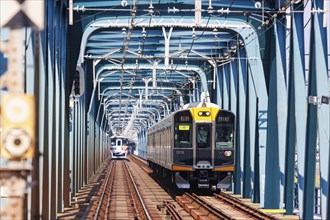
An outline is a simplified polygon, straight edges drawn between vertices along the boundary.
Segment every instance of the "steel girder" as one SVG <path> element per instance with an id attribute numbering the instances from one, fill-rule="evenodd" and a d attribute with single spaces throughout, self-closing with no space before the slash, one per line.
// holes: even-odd
<path id="1" fill-rule="evenodd" d="M 134 70 L 138 69 L 145 70 L 152 70 L 155 68 L 151 65 L 139 65 L 138 67 L 135 65 L 125 65 L 121 66 L 109 65 L 105 65 L 98 70 L 96 74 L 96 79 L 98 79 L 102 73 L 103 71 L 110 70 L 119 70 L 124 69 L 125 71 L 128 70 Z M 202 84 L 202 91 L 205 92 L 209 92 L 208 88 L 206 76 L 204 72 L 198 67 L 192 66 L 176 65 L 175 69 L 174 70 L 177 71 L 189 71 L 196 72 L 200 77 Z M 164 65 L 157 65 L 156 69 L 158 70 L 169 71 L 173 70 L 173 69 L 174 68 L 167 67 Z"/>
<path id="2" fill-rule="evenodd" d="M 236 150 L 235 165 L 234 188 L 234 194 L 241 194 L 243 190 L 242 191 L 244 183 L 243 178 L 244 170 L 243 172 L 244 162 L 244 151 L 245 129 L 245 111 L 246 107 L 247 85 L 247 59 L 239 59 L 237 63 L 238 72 L 237 73 L 238 82 L 237 83 L 238 91 L 236 117 Z M 245 57 L 245 50 L 239 50 L 238 57 Z M 250 184 L 249 182 L 246 184 Z"/>
<path id="3" fill-rule="evenodd" d="M 271 54 L 269 82 L 269 94 L 268 117 L 268 128 L 267 139 L 266 158 L 265 189 L 265 194 L 270 195 L 274 195 L 265 200 L 265 208 L 270 209 L 279 209 L 283 208 L 284 184 L 285 145 L 287 110 L 287 96 L 285 75 L 285 48 L 285 30 L 282 25 L 279 25 L 277 19 L 275 19 L 273 29 L 273 36 L 271 36 Z"/>
<path id="4" fill-rule="evenodd" d="M 303 210 L 304 173 L 305 155 L 306 125 L 306 98 L 305 67 L 304 32 L 303 13 L 292 13 L 291 18 L 290 53 L 290 62 L 288 88 L 288 113 L 287 128 L 286 151 L 285 189 L 285 202 L 286 214 L 293 214 L 294 177 L 296 176 L 297 180 L 298 192 L 299 210 Z M 303 10 L 304 5 L 302 2 L 299 4 L 291 6 L 293 10 Z M 300 218 L 302 218 L 302 214 L 300 211 Z M 297 166 L 297 170 L 295 170 L 295 166 Z M 298 158 L 296 165 L 296 158 Z"/>
<path id="5" fill-rule="evenodd" d="M 247 154 L 241 154 L 242 167 L 244 168 L 243 175 L 243 196 L 250 198 L 252 193 L 254 201 L 258 200 L 259 194 L 257 187 L 259 183 L 264 186 L 263 176 L 265 175 L 265 154 L 267 127 L 267 108 L 268 98 L 263 68 L 260 56 L 259 45 L 257 34 L 253 27 L 247 22 L 240 20 L 226 20 L 222 18 L 213 18 L 209 20 L 203 19 L 197 27 L 201 29 L 207 29 L 211 30 L 216 28 L 237 34 L 244 44 L 245 53 L 244 60 L 247 64 L 241 64 L 241 71 L 238 76 L 238 90 L 242 96 L 237 107 L 240 116 L 239 117 L 240 125 L 239 130 L 243 133 L 239 135 L 241 140 L 240 145 L 245 147 L 244 151 Z M 78 66 L 84 62 L 85 50 L 88 39 L 94 31 L 103 28 L 115 28 L 124 27 L 128 28 L 129 22 L 127 19 L 120 19 L 116 20 L 110 20 L 96 21 L 90 24 L 85 31 L 82 42 Z M 150 19 L 136 19 L 135 26 L 141 28 L 144 26 L 157 27 L 192 28 L 196 28 L 196 24 L 191 23 L 191 18 L 183 18 L 179 20 L 171 18 L 154 18 Z M 217 85 L 219 85 L 225 82 L 227 87 L 227 105 L 229 108 L 229 103 L 234 100 L 229 101 L 229 93 L 234 90 L 233 85 L 227 83 L 231 82 L 230 78 L 231 68 L 223 67 L 228 69 L 226 80 Z M 263 205 L 265 195 L 261 194 L 261 204 Z M 258 153 L 260 153 L 260 162 L 255 160 Z M 249 85 L 246 89 L 247 80 Z M 244 110 L 248 111 L 246 116 Z M 235 185 L 240 185 L 239 183 L 235 182 Z M 245 124 L 247 128 L 243 128 Z M 148 66 L 151 68 L 152 64 Z"/>
<path id="6" fill-rule="evenodd" d="M 329 107 L 330 106 L 318 101 L 323 96 L 329 97 L 328 79 L 327 48 L 326 30 L 323 26 L 325 22 L 322 13 L 312 13 L 311 18 L 310 54 L 309 63 L 308 97 L 317 97 L 317 103 L 309 103 L 307 110 L 307 130 L 305 158 L 305 168 L 302 217 L 304 219 L 309 219 L 313 218 L 313 208 L 314 204 L 312 198 L 314 198 L 315 186 L 315 174 L 316 158 L 317 144 L 319 147 L 319 152 L 321 199 L 321 206 L 322 218 L 329 218 L 329 203 L 328 193 L 329 189 L 329 128 Z M 324 9 L 324 1 L 320 0 L 316 0 L 312 2 L 312 8 Z"/>

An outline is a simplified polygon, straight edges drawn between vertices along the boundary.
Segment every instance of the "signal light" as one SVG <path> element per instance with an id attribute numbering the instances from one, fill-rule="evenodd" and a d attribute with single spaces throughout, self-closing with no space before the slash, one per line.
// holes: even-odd
<path id="1" fill-rule="evenodd" d="M 1 128 L 2 128 L 0 136 L 0 157 L 5 158 L 17 160 L 17 159 L 21 159 L 32 158 L 34 154 L 35 130 L 35 120 L 34 101 L 34 97 L 29 95 L 21 94 L 6 94 L 1 96 Z"/>
<path id="2" fill-rule="evenodd" d="M 72 90 L 73 96 L 77 98 L 81 96 L 84 92 L 84 73 L 83 69 L 79 66 L 77 66 L 77 67 L 74 74 L 73 81 L 73 88 Z"/>
<path id="3" fill-rule="evenodd" d="M 79 85 L 80 87 L 79 78 L 79 71 L 75 71 L 74 80 L 74 95 L 80 95 L 80 89 Z"/>

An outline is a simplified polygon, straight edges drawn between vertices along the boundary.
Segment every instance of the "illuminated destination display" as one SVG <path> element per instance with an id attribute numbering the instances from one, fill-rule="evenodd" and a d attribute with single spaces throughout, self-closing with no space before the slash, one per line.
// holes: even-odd
<path id="1" fill-rule="evenodd" d="M 190 125 L 179 125 L 179 130 L 190 130 Z"/>

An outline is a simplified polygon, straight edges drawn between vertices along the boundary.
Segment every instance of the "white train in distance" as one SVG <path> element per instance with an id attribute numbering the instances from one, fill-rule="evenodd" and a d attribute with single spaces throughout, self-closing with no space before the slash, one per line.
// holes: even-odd
<path id="1" fill-rule="evenodd" d="M 110 144 L 110 148 L 111 158 L 114 159 L 126 159 L 129 152 L 128 140 L 126 137 L 122 136 L 112 136 L 110 140 L 111 140 Z"/>

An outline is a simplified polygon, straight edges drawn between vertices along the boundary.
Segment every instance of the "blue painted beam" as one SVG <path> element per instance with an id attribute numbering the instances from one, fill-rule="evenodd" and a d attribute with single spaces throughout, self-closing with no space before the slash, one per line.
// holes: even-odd
<path id="1" fill-rule="evenodd" d="M 110 43 L 117 42 L 118 45 L 118 38 L 112 38 L 111 35 L 107 34 L 102 34 L 102 35 L 98 33 L 94 35 L 88 39 L 88 43 L 108 42 Z M 155 38 L 149 38 L 144 42 L 143 42 L 143 40 L 139 38 L 134 38 L 130 40 L 130 42 L 135 43 L 141 43 L 141 46 L 143 43 L 146 44 L 154 44 L 159 42 L 159 39 Z M 110 39 L 109 37 L 110 35 Z"/>
<path id="2" fill-rule="evenodd" d="M 303 210 L 303 193 L 304 189 L 303 185 L 304 179 L 305 150 L 306 128 L 306 95 L 305 70 L 305 60 L 304 53 L 305 55 L 304 42 L 304 22 L 303 13 L 292 13 L 291 18 L 290 52 L 290 63 L 288 87 L 288 118 L 287 131 L 286 154 L 285 186 L 285 207 L 287 215 L 292 215 L 294 209 L 293 205 L 294 197 L 294 184 L 296 152 L 298 160 L 297 166 L 298 180 L 297 184 L 298 188 L 298 192 L 299 210 Z M 302 1 L 300 4 L 292 6 L 294 10 L 303 10 L 304 5 Z M 300 218 L 302 218 L 302 212 L 300 212 Z"/>
<path id="3" fill-rule="evenodd" d="M 259 181 L 261 185 L 260 189 L 264 188 L 265 162 L 266 154 L 265 150 L 267 145 L 266 140 L 268 125 L 267 127 L 268 109 L 267 105 L 268 103 L 268 97 L 264 72 L 263 65 L 259 62 L 260 56 L 260 52 L 259 43 L 255 41 L 251 41 L 245 45 L 248 64 L 249 84 L 248 94 L 249 98 L 249 106 L 247 103 L 245 108 L 249 108 L 249 115 L 247 115 L 249 122 L 248 127 L 249 131 L 245 130 L 247 136 L 248 132 L 250 136 L 248 140 L 250 143 L 250 151 L 251 158 L 250 163 L 251 171 L 253 175 L 251 179 L 252 184 L 254 185 L 254 178 L 259 176 Z M 259 164 L 254 164 L 254 157 L 256 152 L 255 147 L 259 147 Z M 264 191 L 260 190 L 260 204 L 262 208 L 264 205 Z M 259 175 L 253 174 L 253 173 L 259 169 Z M 253 189 L 252 195 L 257 195 L 254 191 L 259 189 Z M 251 57 L 251 54 L 255 54 L 257 57 Z M 258 127 L 255 126 L 257 125 L 256 121 L 258 121 Z"/>
<path id="4" fill-rule="evenodd" d="M 256 164 L 255 161 L 256 147 L 260 148 L 259 147 L 259 141 L 260 127 L 255 126 L 259 124 L 259 118 L 257 117 L 259 112 L 259 104 L 257 101 L 262 95 L 257 93 L 254 74 L 256 73 L 251 68 L 253 65 L 253 61 L 249 63 L 248 73 L 248 97 L 249 95 L 248 102 L 247 108 L 248 108 L 249 115 L 246 115 L 246 121 L 248 121 L 246 125 L 248 128 L 244 131 L 250 136 L 246 138 L 247 142 L 247 147 L 245 153 L 249 151 L 248 155 L 251 157 L 246 161 L 249 162 L 248 171 L 250 178 L 250 182 L 247 187 L 248 187 L 251 195 L 250 196 L 253 202 L 256 201 L 255 195 L 259 193 L 259 189 L 254 188 L 255 184 L 255 181 L 261 181 L 254 178 L 259 177 L 259 175 L 255 173 L 259 170 L 259 167 L 255 167 L 260 164 Z M 263 83 L 265 82 L 258 82 L 259 83 Z"/>
<path id="5" fill-rule="evenodd" d="M 216 100 L 217 100 L 216 103 L 217 104 L 222 108 L 223 108 L 223 68 L 221 67 L 215 67 L 218 68 L 217 73 L 217 80 L 216 85 L 217 83 L 216 96 L 217 97 Z"/>
<path id="6" fill-rule="evenodd" d="M 75 0 L 74 3 L 74 7 L 85 5 L 83 6 L 88 7 L 99 8 L 116 7 L 121 9 L 124 8 L 128 8 L 128 6 L 126 7 L 122 7 L 121 4 L 121 0 L 115 1 L 100 1 L 88 0 L 90 1 L 82 0 Z M 253 0 L 237 0 L 233 2 L 221 1 L 212 1 L 212 6 L 216 9 L 215 7 L 229 7 L 232 9 L 238 9 L 236 8 L 243 9 L 241 8 L 247 9 L 251 9 L 256 10 L 255 5 L 255 1 Z M 179 2 L 176 0 L 170 0 L 162 2 L 162 1 L 159 2 L 160 6 L 166 7 L 173 6 L 173 4 L 178 4 L 183 7 L 186 5 L 186 7 L 191 6 L 195 4 L 195 2 L 191 0 L 180 0 Z M 269 1 L 265 1 L 264 5 L 265 9 L 269 10 L 271 6 L 270 2 Z M 202 7 L 206 9 L 208 6 L 209 1 L 202 1 Z M 147 6 L 151 3 L 148 1 L 141 1 L 140 0 L 139 5 L 145 5 Z M 158 2 L 154 2 L 154 6 L 158 5 Z M 286 1 L 288 0 L 281 0 L 281 2 Z"/>
<path id="7" fill-rule="evenodd" d="M 230 67 L 230 76 L 229 97 L 230 95 L 229 102 L 229 108 L 236 116 L 237 114 L 237 105 L 238 87 L 238 74 L 239 74 L 237 65 L 238 61 L 236 58 L 235 60 L 229 63 Z"/>
<path id="8" fill-rule="evenodd" d="M 305 177 L 304 179 L 303 212 L 302 217 L 306 219 L 313 217 L 313 201 L 309 200 L 314 197 L 315 177 L 315 169 L 317 142 L 318 141 L 320 152 L 320 167 L 321 189 L 322 202 L 321 207 L 322 213 L 322 217 L 326 217 L 328 211 L 327 200 L 328 191 L 329 159 L 329 107 L 321 104 L 322 103 L 314 103 L 316 105 L 308 104 L 307 125 L 306 150 Z M 327 82 L 328 78 L 327 76 L 326 45 L 326 31 L 323 27 L 323 22 L 322 15 L 316 13 L 311 15 L 311 29 L 309 67 L 309 83 L 308 96 L 314 96 L 320 98 L 321 96 L 329 94 Z M 312 4 L 312 8 L 323 8 L 323 1 L 314 1 Z"/>
<path id="9" fill-rule="evenodd" d="M 229 110 L 229 102 L 230 80 L 230 65 L 228 64 L 226 64 L 222 66 L 223 72 L 222 70 L 223 78 L 222 84 L 223 82 L 222 91 L 222 101 L 223 99 L 222 108 L 228 110 Z"/>
<path id="10" fill-rule="evenodd" d="M 195 29 L 195 34 L 198 39 L 195 43 L 199 42 L 208 41 L 214 41 L 219 42 L 228 40 L 228 42 L 237 40 L 234 38 L 232 38 L 233 34 L 224 30 L 219 31 L 216 38 L 215 39 L 214 32 L 211 28 L 211 30 L 203 31 L 203 29 Z M 148 37 L 144 40 L 142 37 L 142 27 L 137 27 L 131 31 L 132 41 L 141 41 L 141 44 L 143 41 L 147 42 L 152 41 L 150 42 L 160 41 L 162 44 L 165 41 L 163 36 L 160 31 L 156 30 L 148 30 Z M 90 40 L 98 41 L 99 40 L 115 41 L 119 39 L 123 39 L 122 28 L 115 28 L 115 30 L 109 31 L 103 31 L 99 32 L 91 37 Z M 192 42 L 193 38 L 192 37 L 192 29 L 185 28 L 183 29 L 174 29 L 172 33 L 171 37 L 177 41 L 176 43 L 185 43 Z M 127 29 L 126 32 L 127 34 Z"/>
<path id="11" fill-rule="evenodd" d="M 320 167 L 321 204 L 322 218 L 327 219 L 329 211 L 328 197 L 329 185 L 329 105 L 318 103 L 315 105 L 309 104 L 308 107 L 307 128 L 306 149 L 306 158 L 308 158 L 305 164 L 304 199 L 303 218 L 307 219 L 313 216 L 313 202 L 310 198 L 314 195 L 315 179 L 315 165 L 317 144 L 316 140 L 318 134 L 318 138 L 320 161 L 319 159 Z M 318 101 L 323 96 L 329 96 L 328 78 L 327 37 L 326 28 L 323 27 L 325 21 L 322 13 L 312 13 L 311 18 L 311 32 L 309 68 L 309 83 L 308 96 L 314 96 L 318 97 Z M 324 9 L 324 0 L 316 0 L 312 2 L 312 8 Z"/>
<path id="12" fill-rule="evenodd" d="M 247 69 L 246 64 L 247 60 L 245 59 L 245 51 L 239 48 L 238 51 L 238 58 L 242 58 L 238 60 L 237 65 L 238 90 L 237 103 L 236 126 L 236 149 L 235 164 L 234 187 L 234 194 L 241 194 L 242 180 L 243 171 L 242 169 L 244 166 L 243 161 L 244 163 L 244 153 L 245 125 L 246 93 L 247 90 L 246 85 L 247 81 L 246 76 Z"/>
<path id="13" fill-rule="evenodd" d="M 211 42 L 214 43 L 214 42 L 217 43 L 227 45 L 227 42 L 236 42 L 236 39 L 233 38 L 233 34 L 229 33 L 228 34 L 221 32 L 217 35 L 217 38 L 214 38 L 214 36 L 209 36 L 212 38 L 201 38 L 195 41 L 194 40 L 194 44 L 207 44 Z M 170 42 L 175 44 L 177 45 L 181 43 L 182 44 L 191 44 L 192 42 L 191 34 L 188 36 L 187 37 L 183 35 L 182 37 L 181 33 L 179 36 L 171 36 L 171 38 Z M 160 43 L 164 44 L 166 42 L 162 39 L 160 39 L 159 42 Z"/>
<path id="14" fill-rule="evenodd" d="M 276 209 L 283 208 L 284 182 L 284 170 L 285 148 L 286 123 L 287 117 L 287 96 L 285 78 L 285 69 L 283 64 L 285 59 L 285 49 L 283 50 L 285 43 L 285 30 L 280 27 L 284 27 L 275 19 L 273 29 L 273 34 L 271 38 L 271 55 L 270 53 L 271 60 L 269 81 L 269 85 L 268 126 L 266 156 L 266 170 L 265 193 L 267 200 L 265 197 L 265 209 Z M 270 198 L 269 195 L 273 195 Z"/>
<path id="15" fill-rule="evenodd" d="M 231 20 L 220 18 L 212 18 L 209 22 L 204 19 L 198 28 L 208 28 L 212 29 L 216 27 L 226 31 L 231 31 L 237 35 L 245 44 L 249 69 L 249 77 L 250 82 L 249 93 L 250 96 L 248 108 L 252 116 L 248 115 L 250 124 L 248 125 L 249 133 L 247 133 L 249 136 L 248 143 L 253 147 L 249 148 L 250 155 L 254 155 L 249 160 L 248 164 L 251 167 L 250 174 L 254 172 L 255 164 L 254 159 L 255 151 L 255 144 L 259 144 L 260 151 L 260 170 L 259 181 L 263 184 L 262 179 L 264 172 L 263 167 L 265 166 L 264 155 L 265 154 L 263 150 L 266 145 L 267 121 L 267 106 L 268 98 L 265 81 L 264 73 L 260 56 L 259 44 L 257 36 L 257 33 L 250 24 L 242 20 Z M 87 40 L 93 34 L 94 30 L 100 29 L 106 26 L 110 28 L 120 25 L 121 26 L 127 26 L 127 20 L 120 18 L 116 24 L 108 20 L 100 21 L 96 21 L 90 24 L 95 26 L 86 27 L 82 41 L 78 65 L 84 61 L 84 53 Z M 156 18 L 149 24 L 156 28 L 163 26 L 173 25 L 173 20 L 166 18 Z M 185 17 L 181 23 L 174 24 L 174 28 L 182 28 L 193 27 L 189 20 L 190 18 Z M 147 25 L 147 21 L 142 21 L 137 23 L 137 26 L 141 27 Z M 254 181 L 250 176 L 245 183 L 250 184 L 249 188 L 251 188 L 251 180 Z M 259 127 L 256 127 L 256 119 L 258 122 Z M 261 194 L 261 204 L 263 201 L 263 197 Z M 256 137 L 260 140 L 255 141 Z M 258 119 L 256 116 L 258 110 Z M 200 86 L 198 83 L 197 88 Z M 161 19 L 161 24 L 159 23 Z"/>
<path id="16" fill-rule="evenodd" d="M 268 96 L 266 88 L 265 78 L 264 74 L 260 74 L 260 71 L 263 72 L 263 68 L 258 61 L 259 60 L 249 56 L 250 53 L 256 54 L 260 53 L 258 44 L 254 41 L 245 45 L 248 59 L 248 84 L 246 104 L 245 131 L 244 141 L 245 145 L 243 167 L 243 171 L 248 173 L 243 173 L 243 196 L 248 197 L 254 196 L 259 194 L 259 188 L 257 189 L 251 188 L 256 185 L 254 184 L 255 178 L 260 178 L 258 180 L 261 184 L 263 189 L 265 170 L 264 172 L 265 162 L 265 152 L 267 128 L 267 104 Z M 255 162 L 255 154 L 259 149 L 259 155 L 260 161 L 257 165 Z M 263 206 L 264 191 L 260 190 L 261 206 Z M 259 171 L 259 175 L 255 174 L 255 171 Z M 254 149 L 258 146 L 258 150 Z M 251 201 L 255 201 L 254 197 Z"/>
<path id="17" fill-rule="evenodd" d="M 118 49 L 120 40 L 118 39 L 114 40 L 108 41 L 93 41 L 89 40 L 86 46 L 89 48 L 93 49 L 93 47 L 96 48 L 112 48 L 114 47 Z M 130 41 L 130 46 L 140 46 L 142 49 L 143 45 L 144 47 L 149 46 L 158 46 L 159 44 L 159 42 L 158 41 L 154 42 L 146 42 L 143 44 L 142 42 L 134 41 Z"/>
<path id="18" fill-rule="evenodd" d="M 241 150 L 243 155 L 243 159 L 242 161 L 243 163 L 242 168 L 243 166 L 242 183 L 242 197 L 245 198 L 251 198 L 252 189 L 251 182 L 251 178 L 252 174 L 251 169 L 251 136 L 252 138 L 250 127 L 251 120 L 250 119 L 251 114 L 250 111 L 250 104 L 251 106 L 250 99 L 252 98 L 253 94 L 251 94 L 251 87 L 253 87 L 253 82 L 252 82 L 250 73 L 247 70 L 247 90 L 246 101 L 245 118 L 245 122 L 243 123 L 245 126 L 244 142 L 243 147 Z"/>
<path id="19" fill-rule="evenodd" d="M 181 49 L 183 50 L 188 49 L 197 50 L 202 53 L 207 52 L 208 54 L 212 54 L 211 49 L 214 51 L 218 49 L 222 49 L 227 48 L 223 46 L 219 46 L 211 43 L 207 46 L 203 44 L 194 44 L 193 46 L 189 45 L 181 45 L 181 47 L 177 46 L 170 46 L 170 54 L 172 50 L 174 52 L 175 52 Z M 160 46 L 161 47 L 157 47 L 156 50 L 164 50 L 164 47 Z M 191 55 L 193 55 L 192 53 Z"/>
<path id="20" fill-rule="evenodd" d="M 253 178 L 252 177 L 253 181 L 252 190 L 253 188 L 252 195 L 252 202 L 257 203 L 261 202 L 260 201 L 260 191 L 262 190 L 260 187 L 260 163 L 260 159 L 259 155 L 260 155 L 258 132 L 259 126 L 259 122 L 258 120 L 255 120 L 255 126 L 256 130 L 255 135 L 255 141 L 254 150 L 255 148 L 254 155 L 254 159 L 253 163 L 254 167 Z M 259 116 L 259 106 L 258 99 L 257 97 L 256 103 L 255 110 L 256 108 L 255 115 L 256 113 L 255 118 L 257 119 Z"/>
<path id="21" fill-rule="evenodd" d="M 313 219 L 314 213 L 313 215 L 314 205 L 314 199 L 315 183 L 316 145 L 317 139 L 317 106 L 312 104 L 308 105 L 307 121 L 306 144 L 305 159 L 306 157 L 305 164 L 304 182 L 303 203 L 303 210 L 302 208 L 303 219 Z M 310 63 L 309 76 L 309 81 L 308 96 L 317 96 L 316 79 L 316 74 L 315 63 L 313 64 Z M 310 56 L 314 58 L 316 53 L 315 49 L 310 51 Z M 314 41 L 313 36 L 310 41 L 312 42 Z M 309 61 L 315 62 L 313 58 Z"/>

